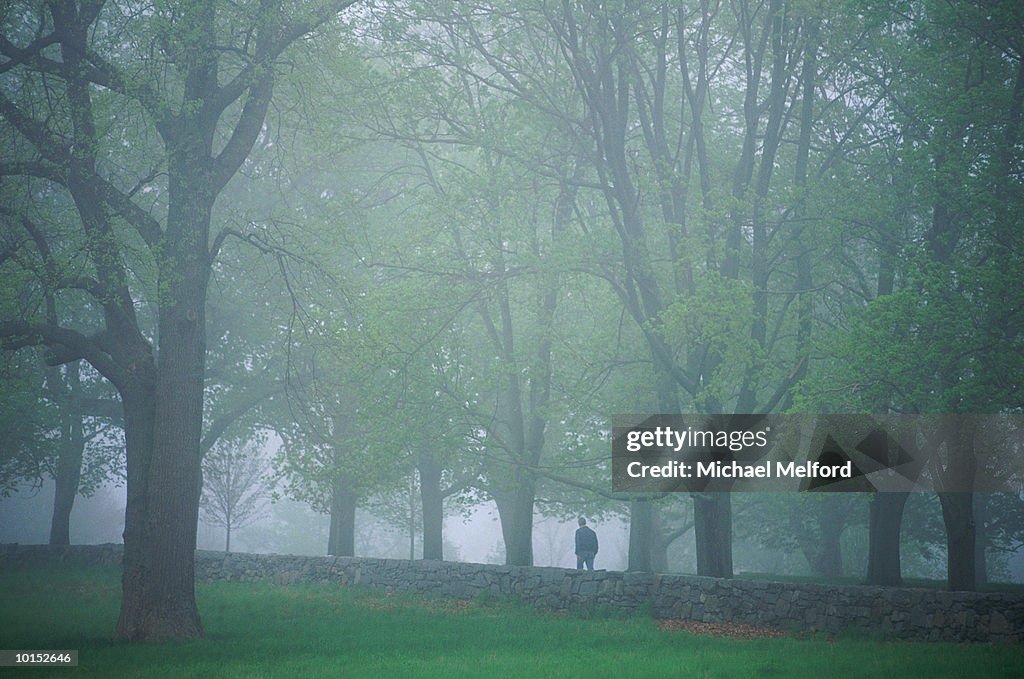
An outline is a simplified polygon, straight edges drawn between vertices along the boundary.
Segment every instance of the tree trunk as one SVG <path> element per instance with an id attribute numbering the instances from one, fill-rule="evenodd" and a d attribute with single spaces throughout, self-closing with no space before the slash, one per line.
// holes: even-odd
<path id="1" fill-rule="evenodd" d="M 357 497 L 346 478 L 337 479 L 332 489 L 331 502 L 329 540 L 327 554 L 335 556 L 354 556 L 355 528 L 355 520 Z"/>
<path id="2" fill-rule="evenodd" d="M 441 486 L 442 472 L 441 467 L 426 456 L 421 454 L 418 464 L 423 523 L 423 559 L 443 560 L 443 522 L 444 518 L 443 497 Z"/>
<path id="3" fill-rule="evenodd" d="M 74 440 L 61 441 L 61 452 L 57 464 L 57 469 L 54 501 L 49 541 L 50 545 L 70 545 L 70 517 L 78 489 L 81 470 L 82 456 L 84 443 L 80 437 L 80 424 L 77 444 Z"/>
<path id="4" fill-rule="evenodd" d="M 81 414 L 75 409 L 68 417 L 61 436 L 60 453 L 57 463 L 55 482 L 55 493 L 49 543 L 55 545 L 70 545 L 70 517 L 78 490 L 85 442 L 82 427 Z"/>
<path id="5" fill-rule="evenodd" d="M 976 536 L 973 493 L 968 491 L 963 492 L 938 492 L 947 538 L 947 573 L 949 589 L 955 591 L 973 591 L 977 589 L 976 574 Z M 948 462 L 943 472 L 942 483 L 951 486 L 971 487 L 976 475 L 977 462 L 974 439 L 978 421 L 974 416 L 955 415 L 946 424 L 946 443 Z"/>
<path id="6" fill-rule="evenodd" d="M 632 500 L 630 504 L 630 520 L 628 561 L 627 570 L 635 572 L 651 572 L 653 567 L 652 558 L 652 552 L 654 525 L 652 503 L 648 500 Z"/>
<path id="7" fill-rule="evenodd" d="M 841 577 L 843 574 L 843 565 L 841 547 L 838 539 L 839 535 L 825 535 L 816 559 L 812 565 L 813 570 L 816 576 L 830 578 Z"/>
<path id="8" fill-rule="evenodd" d="M 988 542 L 987 535 L 988 508 L 990 495 L 986 493 L 974 493 L 975 559 L 975 584 L 979 589 L 988 583 L 986 547 Z"/>
<path id="9" fill-rule="evenodd" d="M 416 509 L 415 486 L 416 480 L 414 475 L 410 475 L 409 483 L 408 506 L 408 519 L 407 523 L 409 543 L 409 561 L 415 560 L 415 546 L 416 532 L 415 515 Z"/>
<path id="10" fill-rule="evenodd" d="M 823 577 L 839 577 L 843 575 L 843 565 L 840 539 L 842 531 L 823 531 L 822 540 L 817 557 L 812 565 L 816 575 Z"/>
<path id="11" fill-rule="evenodd" d="M 203 637 L 203 632 L 194 595 L 194 560 L 199 503 L 200 469 L 199 449 L 202 414 L 204 360 L 204 343 L 202 338 L 203 306 L 201 301 L 178 305 L 178 314 L 168 311 L 161 314 L 160 337 L 159 379 L 155 391 L 153 448 L 146 481 L 147 519 L 140 533 L 144 582 L 129 581 L 142 587 L 138 599 L 126 592 L 119 638 L 152 641 Z"/>
<path id="12" fill-rule="evenodd" d="M 723 492 L 694 494 L 694 524 L 697 559 L 697 574 L 703 576 L 730 578 L 733 576 L 731 494 Z"/>
<path id="13" fill-rule="evenodd" d="M 953 591 L 976 591 L 975 554 L 975 527 L 973 509 L 973 494 L 969 492 L 958 492 L 954 493 L 938 493 L 947 537 L 947 566 L 948 588 Z"/>
<path id="14" fill-rule="evenodd" d="M 55 491 L 49 543 L 56 545 L 70 545 L 70 517 L 78 490 L 85 444 L 79 395 L 81 387 L 79 377 L 80 364 L 77 360 L 65 365 L 65 374 L 61 375 L 61 369 L 52 369 L 51 376 L 53 386 L 61 403 L 61 424 L 60 445 L 55 478 Z"/>
<path id="15" fill-rule="evenodd" d="M 668 551 L 671 541 L 666 533 L 662 518 L 663 514 L 659 511 L 657 507 L 653 507 L 652 516 L 651 565 L 652 572 L 661 573 L 669 573 L 668 555 Z"/>
<path id="16" fill-rule="evenodd" d="M 669 573 L 668 552 L 669 543 L 662 539 L 659 535 L 655 534 L 655 538 L 651 550 L 651 566 L 652 572 L 661 573 Z"/>
<path id="17" fill-rule="evenodd" d="M 533 566 L 532 538 L 533 518 L 535 495 L 535 480 L 523 473 L 515 484 L 511 492 L 507 494 L 502 494 L 500 500 L 496 497 L 505 548 L 506 565 Z"/>
<path id="18" fill-rule="evenodd" d="M 867 585 L 898 586 L 902 585 L 901 567 L 901 527 L 903 515 L 909 493 L 875 493 L 871 500 L 869 514 Z"/>
<path id="19" fill-rule="evenodd" d="M 127 501 L 125 507 L 124 558 L 121 609 L 117 630 L 118 638 L 129 640 L 143 640 L 159 638 L 151 632 L 166 630 L 162 622 L 165 603 L 159 600 L 154 582 L 158 580 L 153 565 L 151 538 L 147 533 L 148 513 L 153 500 L 148 488 L 154 454 L 154 441 L 157 403 L 155 381 L 152 373 L 128 388 L 121 395 L 125 420 L 125 442 L 127 465 Z M 195 602 L 195 595 L 188 592 L 185 598 Z"/>
<path id="20" fill-rule="evenodd" d="M 839 577 L 843 575 L 843 564 L 841 544 L 841 538 L 846 526 L 846 522 L 850 506 L 848 499 L 845 495 L 826 495 L 817 506 L 817 520 L 820 532 L 821 538 L 816 557 L 811 565 L 815 574 L 824 577 Z"/>
<path id="21" fill-rule="evenodd" d="M 160 263 L 159 285 L 160 289 L 156 378 L 153 390 L 151 453 L 144 476 L 129 477 L 129 483 L 143 481 L 146 500 L 144 521 L 137 531 L 126 533 L 126 551 L 129 539 L 138 540 L 138 570 L 126 579 L 117 637 L 124 640 L 155 641 L 203 637 L 203 630 L 195 600 L 194 564 L 201 484 L 201 449 L 205 364 L 205 304 L 209 267 L 207 246 L 212 205 L 206 173 L 207 141 L 196 132 L 185 136 L 181 148 L 171 149 L 166 251 Z"/>

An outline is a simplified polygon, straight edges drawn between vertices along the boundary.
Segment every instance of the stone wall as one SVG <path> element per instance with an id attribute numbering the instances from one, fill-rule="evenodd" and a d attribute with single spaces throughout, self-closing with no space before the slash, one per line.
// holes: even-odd
<path id="1" fill-rule="evenodd" d="M 839 586 L 608 571 L 584 572 L 561 568 L 488 565 L 470 563 L 363 558 L 241 554 L 200 551 L 196 555 L 196 576 L 201 581 L 220 580 L 250 582 L 267 580 L 282 584 L 313 582 L 362 585 L 464 599 L 487 597 L 516 599 L 541 608 L 560 610 L 599 607 L 627 612 L 650 611 L 655 617 L 717 623 L 735 623 L 793 631 L 861 634 L 897 639 L 938 641 L 1024 641 L 1024 595 L 1015 593 L 969 593 L 924 589 Z M 0 569 L 64 561 L 100 565 L 120 564 L 121 545 L 106 545 L 65 547 L 1 545 Z"/>

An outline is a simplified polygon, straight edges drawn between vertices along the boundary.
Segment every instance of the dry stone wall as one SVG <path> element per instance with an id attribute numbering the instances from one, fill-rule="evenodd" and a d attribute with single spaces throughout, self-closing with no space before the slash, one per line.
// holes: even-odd
<path id="1" fill-rule="evenodd" d="M 484 598 L 512 598 L 540 608 L 559 610 L 580 609 L 650 613 L 659 618 L 719 623 L 736 623 L 794 631 L 834 634 L 849 633 L 903 640 L 1024 642 L 1024 595 L 1016 593 L 969 593 L 924 589 L 782 583 L 768 581 L 609 571 L 586 572 L 560 568 L 489 565 L 472 563 L 365 558 L 241 554 L 200 551 L 196 553 L 196 579 L 253 582 L 266 580 L 281 584 L 313 582 L 369 586 L 463 599 Z M 119 565 L 121 557 L 121 545 L 74 546 L 70 547 L 4 545 L 0 547 L 0 570 L 63 561 L 100 565 Z"/>

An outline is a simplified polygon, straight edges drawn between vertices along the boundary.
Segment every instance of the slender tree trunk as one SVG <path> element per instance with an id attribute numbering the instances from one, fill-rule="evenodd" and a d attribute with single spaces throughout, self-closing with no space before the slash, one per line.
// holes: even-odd
<path id="1" fill-rule="evenodd" d="M 79 427 L 77 436 L 73 435 L 76 440 L 61 441 L 61 452 L 57 464 L 57 473 L 55 479 L 55 492 L 49 543 L 53 545 L 70 545 L 70 517 L 78 489 L 84 444 Z"/>
<path id="2" fill-rule="evenodd" d="M 653 514 L 652 521 L 653 526 L 651 548 L 651 568 L 653 572 L 660 573 L 665 573 L 669 572 L 668 556 L 668 548 L 671 543 L 665 532 L 662 519 L 663 514 L 656 509 Z"/>
<path id="3" fill-rule="evenodd" d="M 60 403 L 61 421 L 60 445 L 55 478 L 55 491 L 49 544 L 70 545 L 70 517 L 78 490 L 85 443 L 79 399 L 80 385 L 80 365 L 78 360 L 65 365 L 63 376 L 60 368 L 52 369 L 47 382 L 51 383 L 56 398 Z M 47 301 L 53 325 L 57 325 L 55 306 L 51 297 Z"/>
<path id="4" fill-rule="evenodd" d="M 82 416 L 76 402 L 76 393 L 78 386 L 78 363 L 68 364 L 68 402 L 66 406 L 70 412 L 65 414 L 61 435 L 60 449 L 55 478 L 55 493 L 49 543 L 56 545 L 70 545 L 70 517 L 78 490 L 85 444 L 82 422 Z"/>
<path id="5" fill-rule="evenodd" d="M 988 583 L 987 570 L 987 557 L 986 552 L 987 542 L 987 532 L 988 510 L 990 495 L 986 493 L 974 493 L 975 559 L 975 584 L 979 589 Z"/>
<path id="6" fill-rule="evenodd" d="M 408 507 L 408 519 L 409 553 L 409 561 L 415 560 L 415 542 L 416 534 L 415 515 L 416 509 L 415 486 L 415 476 L 411 474 L 409 484 Z"/>

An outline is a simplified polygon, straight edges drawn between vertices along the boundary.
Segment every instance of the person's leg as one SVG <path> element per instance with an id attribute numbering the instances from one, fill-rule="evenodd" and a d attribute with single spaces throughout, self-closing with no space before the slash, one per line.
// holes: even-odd
<path id="1" fill-rule="evenodd" d="M 590 553 L 586 555 L 585 562 L 586 566 L 588 570 L 594 570 L 594 562 L 595 554 Z"/>
<path id="2" fill-rule="evenodd" d="M 584 567 L 584 558 L 581 554 L 577 554 L 577 567 L 576 565 L 577 570 L 582 570 Z"/>

